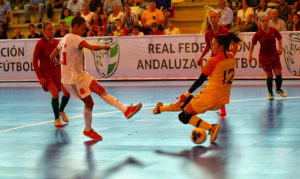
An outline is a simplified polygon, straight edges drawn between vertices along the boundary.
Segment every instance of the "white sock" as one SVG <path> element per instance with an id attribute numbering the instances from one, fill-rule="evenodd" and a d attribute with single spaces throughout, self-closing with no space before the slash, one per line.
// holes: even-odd
<path id="1" fill-rule="evenodd" d="M 127 109 L 127 107 L 123 105 L 120 101 L 113 96 L 108 93 L 106 93 L 100 97 L 107 103 L 115 107 L 121 111 L 121 112 L 125 113 Z"/>
<path id="2" fill-rule="evenodd" d="M 89 131 L 92 127 L 91 128 L 92 120 L 92 109 L 85 107 L 84 108 L 84 113 L 85 125 L 85 129 Z"/>

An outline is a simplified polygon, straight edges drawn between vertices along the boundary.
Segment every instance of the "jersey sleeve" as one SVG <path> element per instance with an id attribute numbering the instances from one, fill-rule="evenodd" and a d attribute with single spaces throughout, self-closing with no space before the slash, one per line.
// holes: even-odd
<path id="1" fill-rule="evenodd" d="M 39 64 L 40 56 L 40 52 L 41 48 L 40 47 L 41 45 L 40 41 L 38 41 L 35 47 L 34 53 L 33 56 L 33 62 L 34 70 L 38 78 L 39 79 L 43 78 L 42 74 L 40 70 Z"/>
<path id="2" fill-rule="evenodd" d="M 216 67 L 216 63 L 215 61 L 216 57 L 212 57 L 208 59 L 208 60 L 203 67 L 202 66 L 201 72 L 207 76 L 210 76 L 215 68 Z"/>
<path id="3" fill-rule="evenodd" d="M 252 44 L 255 45 L 256 45 L 259 38 L 259 36 L 258 32 L 256 33 L 255 33 L 252 39 Z"/>
<path id="4" fill-rule="evenodd" d="M 273 28 L 275 36 L 278 40 L 281 40 L 282 39 L 282 35 L 280 33 L 277 29 Z"/>
<path id="5" fill-rule="evenodd" d="M 72 45 L 74 48 L 81 49 L 81 43 L 84 42 L 84 39 L 81 37 L 77 35 L 75 36 L 73 36 L 72 40 L 71 38 Z"/>

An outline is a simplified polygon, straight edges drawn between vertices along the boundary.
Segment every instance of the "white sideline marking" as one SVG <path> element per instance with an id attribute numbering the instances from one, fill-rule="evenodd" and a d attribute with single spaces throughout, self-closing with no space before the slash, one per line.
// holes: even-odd
<path id="1" fill-rule="evenodd" d="M 12 128 L 6 129 L 0 131 L 0 134 L 3 133 L 19 129 L 35 126 L 49 123 L 54 121 L 55 120 L 51 120 L 47 121 L 36 123 L 20 126 Z M 239 102 L 252 101 L 267 100 L 267 98 L 258 98 L 254 99 L 242 99 L 230 100 L 230 102 Z M 107 114 L 119 113 L 121 111 L 112 111 L 110 112 L 105 112 L 101 113 L 93 114 L 93 116 L 99 116 Z M 284 97 L 286 98 L 280 97 L 276 97 L 275 100 L 292 99 L 296 99 L 300 98 L 300 96 L 295 96 L 291 97 Z M 84 116 L 80 115 L 78 116 L 71 117 L 68 119 L 72 119 L 81 118 Z M 144 108 L 140 109 L 143 110 L 153 109 L 153 107 L 146 107 Z"/>

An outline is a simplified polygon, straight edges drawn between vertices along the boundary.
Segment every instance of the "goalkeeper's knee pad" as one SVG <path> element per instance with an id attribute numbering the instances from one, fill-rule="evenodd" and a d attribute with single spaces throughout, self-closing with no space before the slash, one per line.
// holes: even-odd
<path id="1" fill-rule="evenodd" d="M 190 120 L 193 115 L 188 113 L 184 111 L 182 111 L 179 115 L 178 117 L 180 121 L 184 124 L 188 124 Z"/>

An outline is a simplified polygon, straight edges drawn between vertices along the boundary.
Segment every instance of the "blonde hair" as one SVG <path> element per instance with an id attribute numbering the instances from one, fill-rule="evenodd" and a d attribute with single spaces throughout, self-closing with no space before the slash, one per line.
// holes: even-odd
<path id="1" fill-rule="evenodd" d="M 209 20 L 209 16 L 211 12 L 217 13 L 219 17 L 220 13 L 221 12 L 209 6 L 204 6 L 204 9 L 206 9 L 206 13 L 204 19 L 204 20 L 201 25 L 200 34 L 205 34 L 210 25 Z"/>

